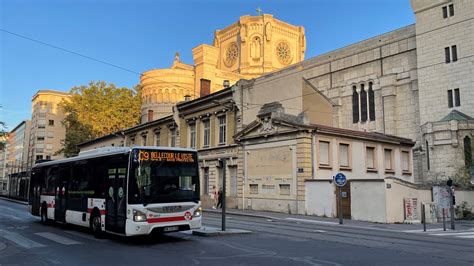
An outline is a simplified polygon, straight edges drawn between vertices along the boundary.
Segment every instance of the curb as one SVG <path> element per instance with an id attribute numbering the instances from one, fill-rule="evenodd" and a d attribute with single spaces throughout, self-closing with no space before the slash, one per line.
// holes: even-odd
<path id="1" fill-rule="evenodd" d="M 217 228 L 212 228 L 211 230 L 201 229 L 197 230 L 193 230 L 192 234 L 198 236 L 208 237 L 221 236 L 232 235 L 247 234 L 251 234 L 252 232 L 247 230 L 235 229 L 228 229 L 225 231 L 218 230 Z"/>
<path id="2" fill-rule="evenodd" d="M 9 198 L 4 196 L 0 196 L 0 200 L 1 199 L 12 202 L 25 205 L 28 205 L 28 202 L 21 201 Z"/>
<path id="3" fill-rule="evenodd" d="M 279 220 L 283 220 L 280 218 L 258 214 L 242 213 L 240 212 L 226 211 L 226 214 L 242 216 L 250 217 L 254 217 L 266 219 Z M 222 212 L 218 210 L 208 209 L 204 209 L 203 212 L 214 213 L 221 214 Z"/>

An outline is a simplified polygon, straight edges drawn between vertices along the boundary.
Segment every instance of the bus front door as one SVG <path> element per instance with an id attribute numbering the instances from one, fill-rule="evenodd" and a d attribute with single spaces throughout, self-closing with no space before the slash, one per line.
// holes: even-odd
<path id="1" fill-rule="evenodd" d="M 106 209 L 107 213 L 106 218 L 106 230 L 122 234 L 125 234 L 126 206 L 126 166 L 116 165 L 118 166 L 110 166 L 107 171 L 108 171 L 107 185 Z"/>

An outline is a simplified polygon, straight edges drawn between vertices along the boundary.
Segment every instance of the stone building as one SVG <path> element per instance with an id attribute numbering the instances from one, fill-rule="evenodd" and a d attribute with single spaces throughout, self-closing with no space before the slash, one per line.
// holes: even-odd
<path id="1" fill-rule="evenodd" d="M 29 138 L 31 127 L 31 120 L 25 120 L 20 123 L 8 133 L 6 149 L 5 164 L 6 189 L 8 195 L 12 197 L 25 197 L 28 184 L 27 172 L 30 166 L 27 160 L 28 156 L 31 151 L 29 148 Z"/>
<path id="2" fill-rule="evenodd" d="M 474 82 L 472 73 L 474 66 L 474 2 L 465 0 L 451 1 L 434 1 L 412 0 L 412 6 L 417 19 L 416 23 L 292 65 L 284 69 L 241 83 L 242 93 L 236 100 L 238 106 L 242 106 L 242 115 L 239 129 L 253 121 L 262 105 L 269 102 L 281 102 L 288 113 L 295 115 L 306 113 L 311 123 L 317 123 L 321 116 L 321 112 L 332 114 L 331 126 L 362 131 L 374 131 L 416 140 L 413 157 L 415 182 L 420 183 L 435 182 L 452 177 L 461 169 L 472 166 L 472 141 L 474 129 L 474 99 L 473 86 Z M 326 105 L 313 104 L 315 95 L 321 95 L 329 100 Z"/>
<path id="3" fill-rule="evenodd" d="M 62 158 L 62 155 L 56 155 L 56 152 L 62 148 L 61 142 L 65 137 L 65 128 L 62 123 L 65 115 L 58 106 L 61 101 L 69 98 L 70 94 L 58 91 L 50 90 L 40 90 L 32 97 L 32 108 L 31 131 L 29 137 L 29 146 L 31 150 L 28 159 L 28 165 L 34 165 L 36 160 L 47 159 L 51 159 L 53 160 Z"/>
<path id="4" fill-rule="evenodd" d="M 306 47 L 304 28 L 292 25 L 276 19 L 270 13 L 258 16 L 241 16 L 239 21 L 221 30 L 215 31 L 213 45 L 202 44 L 192 49 L 194 65 L 181 62 L 178 52 L 170 69 L 156 69 L 148 71 L 142 74 L 140 82 L 142 89 L 143 104 L 141 110 L 141 118 L 142 124 L 169 115 L 172 111 L 172 106 L 188 97 L 194 99 L 215 92 L 224 88 L 224 84 L 231 85 L 243 78 L 253 78 L 303 60 Z"/>

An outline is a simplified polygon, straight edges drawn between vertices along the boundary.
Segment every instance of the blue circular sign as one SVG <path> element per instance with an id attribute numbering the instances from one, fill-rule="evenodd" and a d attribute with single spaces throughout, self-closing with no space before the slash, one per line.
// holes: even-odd
<path id="1" fill-rule="evenodd" d="M 334 176 L 334 180 L 337 186 L 341 187 L 344 186 L 347 182 L 346 176 L 342 173 L 338 173 Z"/>

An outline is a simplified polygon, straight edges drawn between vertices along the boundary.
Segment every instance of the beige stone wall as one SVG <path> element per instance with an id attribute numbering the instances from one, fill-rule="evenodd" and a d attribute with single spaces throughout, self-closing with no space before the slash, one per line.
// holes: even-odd
<path id="1" fill-rule="evenodd" d="M 30 154 L 31 166 L 36 159 L 36 156 L 43 156 L 43 159 L 49 158 L 54 160 L 63 158 L 63 155 L 55 155 L 58 150 L 62 148 L 61 142 L 65 137 L 65 128 L 62 124 L 65 114 L 58 105 L 63 99 L 66 100 L 70 97 L 69 94 L 63 92 L 48 90 L 40 90 L 33 96 L 32 103 L 32 114 L 30 140 L 30 145 L 34 146 L 33 152 Z M 38 140 L 38 137 L 44 137 L 44 141 Z M 53 121 L 51 126 L 49 120 Z"/>
<path id="2" fill-rule="evenodd" d="M 449 3 L 440 1 L 431 4 L 415 1 L 411 2 L 418 4 L 416 31 L 417 54 L 420 101 L 420 123 L 438 121 L 449 113 L 447 94 L 448 89 L 459 88 L 461 97 L 461 106 L 454 108 L 468 115 L 474 116 L 474 93 L 472 89 L 474 78 L 472 74 L 474 59 L 474 2 L 469 0 L 456 0 L 448 2 L 454 5 L 454 15 L 443 19 L 442 12 L 442 7 Z M 445 63 L 445 47 L 457 46 L 458 62 Z"/>

